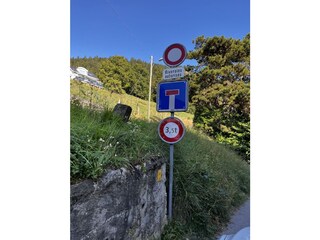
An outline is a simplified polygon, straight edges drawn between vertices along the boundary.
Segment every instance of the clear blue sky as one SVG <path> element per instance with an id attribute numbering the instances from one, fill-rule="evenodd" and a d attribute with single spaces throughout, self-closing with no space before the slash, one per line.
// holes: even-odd
<path id="1" fill-rule="evenodd" d="M 202 35 L 206 37 L 221 36 L 236 38 L 241 40 L 250 30 L 250 0 L 244 0 L 127 0 L 71 0 L 71 41 L 70 45 L 71 53 L 71 57 L 92 57 L 96 56 L 103 57 L 109 57 L 115 55 L 119 55 L 130 59 L 131 57 L 149 62 L 151 54 L 154 57 L 155 63 L 161 63 L 157 60 L 161 58 L 166 47 L 173 43 L 182 43 L 189 51 L 194 49 L 193 40 Z M 186 60 L 183 64 L 193 64 L 196 62 Z"/>

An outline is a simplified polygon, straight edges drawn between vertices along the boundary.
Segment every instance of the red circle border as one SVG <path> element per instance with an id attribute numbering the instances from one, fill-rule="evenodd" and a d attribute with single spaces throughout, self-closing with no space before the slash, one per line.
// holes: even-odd
<path id="1" fill-rule="evenodd" d="M 176 43 L 175 43 L 166 48 L 166 49 L 163 55 L 163 60 L 166 65 L 170 67 L 175 67 L 179 65 L 186 59 L 187 53 L 186 49 L 182 44 Z M 173 62 L 168 59 L 168 54 L 173 48 L 177 48 L 181 50 L 182 53 L 180 58 L 176 61 Z"/>
<path id="2" fill-rule="evenodd" d="M 179 141 L 183 138 L 185 132 L 185 128 L 183 123 L 180 119 L 176 118 L 169 117 L 164 119 L 160 122 L 158 129 L 158 132 L 160 137 L 163 141 L 168 143 L 171 144 L 177 143 Z M 179 133 L 176 137 L 172 138 L 168 138 L 164 133 L 163 129 L 166 124 L 170 122 L 173 122 L 177 124 L 179 129 Z"/>

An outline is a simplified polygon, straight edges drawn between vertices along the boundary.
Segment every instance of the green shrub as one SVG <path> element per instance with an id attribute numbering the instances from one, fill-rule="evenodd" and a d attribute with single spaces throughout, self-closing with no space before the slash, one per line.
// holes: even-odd
<path id="1" fill-rule="evenodd" d="M 216 138 L 215 139 L 217 142 L 226 144 L 230 146 L 236 151 L 249 163 L 250 163 L 250 122 L 238 122 L 236 125 L 231 127 L 232 131 L 229 131 L 223 134 L 217 134 Z"/>
<path id="2" fill-rule="evenodd" d="M 250 160 L 250 83 L 240 82 L 216 84 L 211 87 L 206 89 L 200 94 L 194 97 L 195 104 L 196 108 L 194 120 L 194 123 L 196 127 L 202 130 L 207 134 L 212 137 L 218 142 L 230 145 L 240 154 L 241 154 L 248 163 Z"/>

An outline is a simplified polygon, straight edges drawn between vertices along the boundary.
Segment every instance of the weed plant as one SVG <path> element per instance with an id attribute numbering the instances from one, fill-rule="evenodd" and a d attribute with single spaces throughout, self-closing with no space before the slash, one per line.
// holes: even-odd
<path id="1" fill-rule="evenodd" d="M 111 109 L 105 109 L 101 111 L 92 110 L 84 108 L 78 104 L 71 104 L 71 142 L 70 146 L 71 150 L 71 181 L 73 182 L 85 179 L 96 179 L 103 173 L 106 168 L 119 168 L 138 164 L 156 155 L 160 157 L 161 153 L 158 145 L 153 143 L 160 141 L 157 136 L 156 123 L 148 124 L 142 121 L 134 120 L 135 121 L 124 122 L 116 116 L 113 115 Z"/>

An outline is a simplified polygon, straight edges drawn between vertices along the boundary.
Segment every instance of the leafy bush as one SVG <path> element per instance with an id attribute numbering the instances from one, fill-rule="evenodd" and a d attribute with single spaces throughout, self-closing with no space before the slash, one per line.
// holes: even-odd
<path id="1" fill-rule="evenodd" d="M 228 132 L 228 136 L 226 136 L 222 134 L 217 134 L 216 138 L 215 138 L 217 142 L 227 144 L 231 146 L 249 163 L 250 163 L 250 122 L 244 122 L 246 123 L 239 122 L 238 121 L 237 126 L 232 126 L 231 129 L 233 130 Z"/>
<path id="2" fill-rule="evenodd" d="M 225 82 L 222 84 L 216 84 L 202 91 L 200 95 L 194 96 L 194 100 L 196 107 L 194 122 L 195 126 L 201 129 L 210 136 L 212 136 L 217 142 L 229 144 L 245 158 L 248 163 L 250 159 L 250 83 L 240 82 L 231 83 Z"/>

